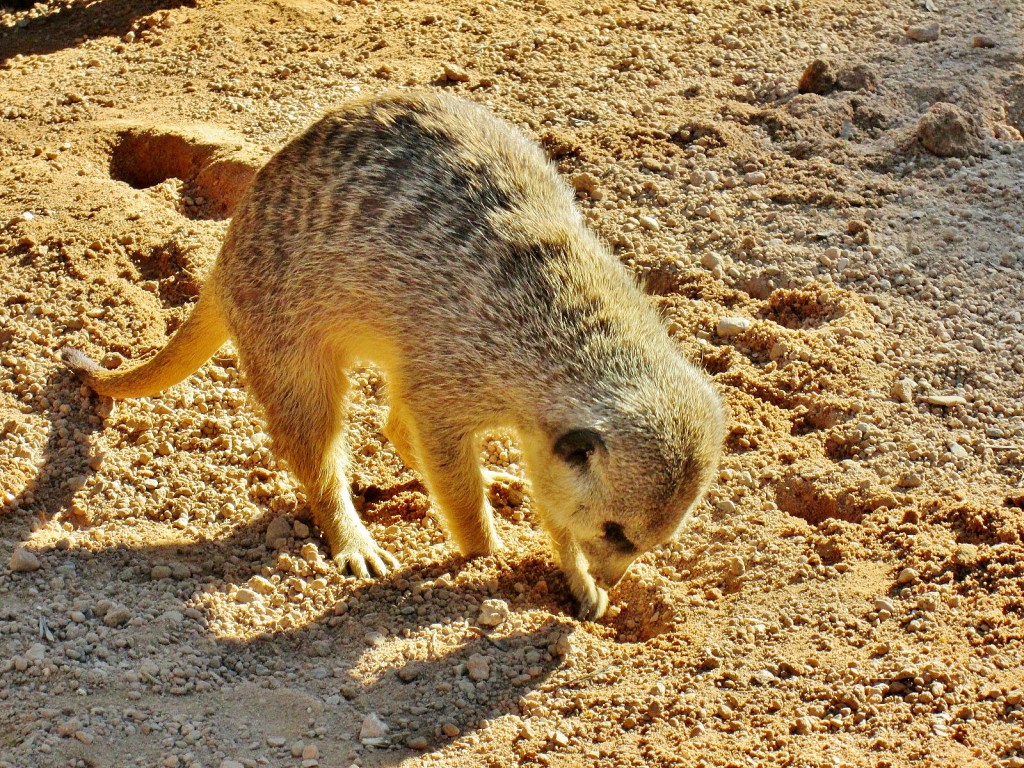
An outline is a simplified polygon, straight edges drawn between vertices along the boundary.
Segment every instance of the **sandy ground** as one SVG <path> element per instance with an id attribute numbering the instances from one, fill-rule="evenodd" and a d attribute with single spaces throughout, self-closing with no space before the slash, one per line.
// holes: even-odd
<path id="1" fill-rule="evenodd" d="M 773 0 L 576 3 L 556 0 L 418 2 L 56 1 L 0 7 L 0 766 L 654 766 L 1024 766 L 1024 282 L 1024 141 L 1024 8 L 1013 2 Z M 333 569 L 292 478 L 276 464 L 230 347 L 162 398 L 100 403 L 58 366 L 53 351 L 70 340 L 112 365 L 152 354 L 187 313 L 249 175 L 273 150 L 332 105 L 359 94 L 409 87 L 442 89 L 486 104 L 540 140 L 579 191 L 579 204 L 663 310 L 672 335 L 714 376 L 732 412 L 721 476 L 678 541 L 641 559 L 613 594 L 614 608 L 600 623 L 581 623 L 532 513 L 528 484 L 492 488 L 507 555 L 463 562 L 446 539 L 417 477 L 401 464 L 382 435 L 383 383 L 371 370 L 355 373 L 352 437 L 359 458 L 355 488 L 374 536 L 402 558 L 403 569 L 379 582 L 344 580 Z M 483 445 L 488 466 L 522 475 L 514 441 L 496 434 Z"/>

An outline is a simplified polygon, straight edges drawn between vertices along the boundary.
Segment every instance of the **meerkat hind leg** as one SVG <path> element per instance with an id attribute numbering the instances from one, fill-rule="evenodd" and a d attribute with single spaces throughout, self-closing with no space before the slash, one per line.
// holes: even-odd
<path id="1" fill-rule="evenodd" d="M 347 474 L 349 454 L 344 432 L 345 399 L 347 379 L 340 367 L 329 373 L 333 367 L 323 366 L 282 365 L 278 363 L 275 372 L 276 380 L 249 373 L 250 383 L 267 413 L 268 430 L 273 439 L 276 452 L 284 458 L 306 491 L 315 521 L 327 542 L 333 559 L 342 571 L 348 570 L 357 577 L 382 576 L 399 565 L 397 559 L 375 542 L 359 517 L 351 498 Z M 301 372 L 281 382 L 284 369 Z"/>

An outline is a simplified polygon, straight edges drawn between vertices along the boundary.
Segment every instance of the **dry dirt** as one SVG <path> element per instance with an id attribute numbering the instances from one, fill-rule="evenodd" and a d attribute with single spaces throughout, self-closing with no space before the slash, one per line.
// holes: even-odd
<path id="1" fill-rule="evenodd" d="M 631 766 L 1024 766 L 1024 323 L 1024 216 L 1024 7 L 1006 1 L 682 0 L 595 3 L 542 0 L 420 2 L 56 0 L 0 6 L 0 766 Z M 643 558 L 613 593 L 614 611 L 599 623 L 580 623 L 532 512 L 528 485 L 492 489 L 507 554 L 465 563 L 446 540 L 417 477 L 402 466 L 379 431 L 386 406 L 376 374 L 357 372 L 352 433 L 359 458 L 356 491 L 373 534 L 404 561 L 401 571 L 378 582 L 343 580 L 330 568 L 300 492 L 273 458 L 230 348 L 162 397 L 111 405 L 94 398 L 57 365 L 54 350 L 70 340 L 113 365 L 153 353 L 186 314 L 252 168 L 307 123 L 350 96 L 409 87 L 443 89 L 486 104 L 540 140 L 578 190 L 581 207 L 662 308 L 674 336 L 714 375 L 732 411 L 721 477 L 679 541 Z M 487 465 L 520 474 L 514 442 L 498 434 L 485 443 Z"/>

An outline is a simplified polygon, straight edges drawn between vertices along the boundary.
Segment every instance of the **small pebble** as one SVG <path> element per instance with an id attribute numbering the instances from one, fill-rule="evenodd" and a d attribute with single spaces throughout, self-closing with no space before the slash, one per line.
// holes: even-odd
<path id="1" fill-rule="evenodd" d="M 655 217 L 644 215 L 637 218 L 643 228 L 649 231 L 658 231 L 662 228 L 659 222 Z"/>
<path id="2" fill-rule="evenodd" d="M 387 736 L 389 728 L 385 721 L 375 712 L 370 712 L 364 718 L 360 727 L 359 738 L 362 742 L 368 739 L 381 739 Z"/>
<path id="3" fill-rule="evenodd" d="M 156 565 L 151 569 L 150 578 L 155 581 L 171 577 L 172 571 L 170 567 L 166 565 Z"/>
<path id="4" fill-rule="evenodd" d="M 259 599 L 259 594 L 254 590 L 246 588 L 240 588 L 235 592 L 233 597 L 235 601 L 240 604 L 249 604 Z"/>
<path id="5" fill-rule="evenodd" d="M 995 39 L 985 34 L 977 34 L 972 37 L 971 42 L 973 48 L 993 48 L 997 46 L 997 43 Z"/>
<path id="6" fill-rule="evenodd" d="M 301 521 L 295 520 L 292 527 L 294 534 L 297 539 L 301 539 L 308 538 L 310 534 L 310 529 L 308 525 Z"/>
<path id="7" fill-rule="evenodd" d="M 252 577 L 248 583 L 249 588 L 258 594 L 266 596 L 272 594 L 276 591 L 276 587 L 272 582 L 262 576 L 257 575 Z"/>
<path id="8" fill-rule="evenodd" d="M 429 742 L 427 738 L 423 736 L 411 737 L 407 742 L 407 746 L 411 749 L 422 751 L 427 749 L 429 746 Z"/>
<path id="9" fill-rule="evenodd" d="M 471 680 L 478 681 L 484 681 L 489 679 L 490 675 L 490 657 L 479 654 L 472 654 L 466 663 L 467 673 Z"/>
<path id="10" fill-rule="evenodd" d="M 128 622 L 132 617 L 131 612 L 125 606 L 115 605 L 110 607 L 103 617 L 104 624 L 110 627 L 117 627 L 122 626 Z"/>
<path id="11" fill-rule="evenodd" d="M 443 70 L 445 79 L 451 82 L 468 82 L 470 78 L 469 74 L 461 67 L 452 63 L 445 63 L 443 66 Z"/>
<path id="12" fill-rule="evenodd" d="M 717 334 L 721 337 L 729 337 L 743 333 L 749 329 L 752 325 L 753 321 L 747 318 L 741 317 L 722 317 L 718 319 L 717 328 Z"/>
<path id="13" fill-rule="evenodd" d="M 266 742 L 269 746 L 274 748 L 278 748 L 282 747 L 286 745 L 287 741 L 284 737 L 276 736 L 267 737 Z"/>
<path id="14" fill-rule="evenodd" d="M 268 526 L 265 536 L 265 544 L 270 549 L 275 549 L 279 548 L 285 544 L 291 532 L 291 526 L 287 518 L 282 516 L 274 519 Z"/>
<path id="15" fill-rule="evenodd" d="M 920 487 L 923 483 L 923 478 L 917 473 L 912 471 L 908 471 L 903 474 L 898 482 L 899 487 L 913 488 Z"/>
<path id="16" fill-rule="evenodd" d="M 913 392 L 915 387 L 915 383 L 912 379 L 906 378 L 895 381 L 890 391 L 890 397 L 897 401 L 909 404 L 913 401 Z"/>
<path id="17" fill-rule="evenodd" d="M 41 565 L 39 558 L 32 552 L 18 545 L 13 551 L 9 561 L 9 566 L 12 571 L 19 572 L 31 572 L 39 569 Z"/>
<path id="18" fill-rule="evenodd" d="M 967 401 L 964 397 L 956 395 L 924 395 L 919 398 L 919 401 L 932 405 L 947 407 L 966 405 Z"/>
<path id="19" fill-rule="evenodd" d="M 930 23 L 919 24 L 908 27 L 906 33 L 908 38 L 915 42 L 933 42 L 939 39 L 940 32 L 940 28 L 937 22 L 928 22 Z"/>
<path id="20" fill-rule="evenodd" d="M 478 619 L 479 625 L 494 627 L 500 625 L 510 613 L 509 607 L 506 601 L 499 599 L 487 599 L 482 603 Z"/>
<path id="21" fill-rule="evenodd" d="M 897 578 L 897 583 L 902 585 L 910 583 L 918 579 L 919 573 L 917 570 L 911 567 L 907 567 L 900 572 Z"/>

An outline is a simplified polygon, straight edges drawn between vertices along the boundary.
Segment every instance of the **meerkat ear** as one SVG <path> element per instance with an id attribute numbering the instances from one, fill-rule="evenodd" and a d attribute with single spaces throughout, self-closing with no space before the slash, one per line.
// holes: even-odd
<path id="1" fill-rule="evenodd" d="M 581 469 L 586 468 L 595 452 L 606 450 L 604 442 L 599 433 L 590 429 L 573 429 L 561 435 L 555 443 L 554 452 L 560 459 L 571 466 Z"/>

